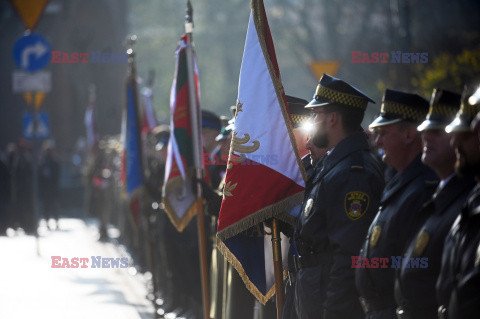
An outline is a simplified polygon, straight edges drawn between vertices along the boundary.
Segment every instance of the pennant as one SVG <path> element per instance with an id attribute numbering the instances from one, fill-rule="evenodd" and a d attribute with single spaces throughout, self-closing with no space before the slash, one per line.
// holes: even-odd
<path id="1" fill-rule="evenodd" d="M 188 89 L 189 85 L 194 85 L 197 99 L 197 114 L 201 114 L 199 107 L 199 95 L 198 72 L 195 55 L 192 47 L 194 66 L 194 79 L 195 83 L 188 83 L 188 71 L 186 53 L 186 48 L 192 44 L 187 42 L 188 38 L 185 34 L 180 41 L 176 53 L 176 65 L 174 78 L 171 90 L 170 99 L 171 117 L 170 122 L 171 132 L 168 147 L 168 155 L 166 165 L 163 202 L 165 206 L 165 210 L 171 221 L 178 231 L 182 231 L 197 212 L 197 205 L 201 204 L 193 191 L 192 179 L 195 175 L 193 152 L 194 143 L 193 139 L 189 96 Z M 200 128 L 200 119 L 197 115 L 198 126 Z"/>
<path id="2" fill-rule="evenodd" d="M 91 152 L 94 146 L 97 144 L 98 140 L 97 126 L 96 125 L 95 116 L 94 103 L 93 101 L 87 106 L 85 114 L 84 122 L 86 129 L 87 148 L 89 152 Z"/>
<path id="3" fill-rule="evenodd" d="M 271 246 L 271 238 L 262 222 L 273 217 L 293 223 L 294 218 L 289 212 L 301 203 L 305 186 L 305 172 L 298 155 L 273 44 L 262 0 L 252 0 L 251 5 L 252 10 L 249 21 L 239 83 L 235 124 L 227 169 L 223 199 L 219 217 L 217 245 L 228 260 L 236 268 L 249 290 L 263 304 L 274 295 L 275 289 L 274 285 Z M 282 248 L 285 258 L 289 242 L 283 237 Z"/>
<path id="4" fill-rule="evenodd" d="M 141 127 L 137 99 L 136 84 L 134 74 L 127 77 L 126 90 L 126 107 L 122 115 L 121 140 L 123 147 L 121 154 L 121 172 L 120 181 L 125 187 L 128 198 L 129 218 L 134 230 L 138 234 L 142 222 L 141 215 L 141 203 L 145 202 L 144 195 L 145 197 L 142 157 L 142 148 L 140 130 Z"/>
<path id="5" fill-rule="evenodd" d="M 141 153 L 140 128 L 136 96 L 136 83 L 134 83 L 135 80 L 132 75 L 127 82 L 127 98 L 126 121 L 125 128 L 126 132 L 125 139 L 125 167 L 126 189 L 128 195 L 144 185 Z"/>
<path id="6" fill-rule="evenodd" d="M 146 134 L 155 128 L 158 124 L 155 112 L 153 108 L 152 102 L 153 98 L 153 93 L 152 88 L 144 87 L 141 92 L 143 102 L 143 106 L 142 129 L 142 134 Z"/>
<path id="7" fill-rule="evenodd" d="M 127 125 L 126 110 L 124 109 L 122 113 L 121 131 L 120 138 L 120 143 L 122 147 L 122 149 L 120 155 L 121 164 L 120 171 L 120 182 L 123 187 L 126 183 L 126 139 L 127 131 L 126 127 Z"/>

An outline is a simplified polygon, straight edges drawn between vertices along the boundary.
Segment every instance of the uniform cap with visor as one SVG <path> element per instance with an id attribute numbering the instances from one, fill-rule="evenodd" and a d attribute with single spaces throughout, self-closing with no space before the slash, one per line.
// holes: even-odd
<path id="1" fill-rule="evenodd" d="M 445 130 L 447 133 L 458 132 L 471 132 L 472 130 L 471 125 L 473 120 L 476 115 L 480 110 L 480 87 L 470 86 L 468 87 L 466 86 L 463 91 L 462 95 L 460 108 L 456 115 L 455 119 L 447 126 L 446 126 Z"/>
<path id="2" fill-rule="evenodd" d="M 370 130 L 379 127 L 396 123 L 403 121 L 407 121 L 415 123 L 421 123 L 425 118 L 428 112 L 429 106 L 429 102 L 419 95 L 390 89 L 386 89 L 382 100 L 382 104 L 380 114 L 369 126 Z"/>
<path id="3" fill-rule="evenodd" d="M 456 93 L 452 92 L 437 88 L 433 90 L 429 111 L 424 122 L 417 127 L 418 131 L 422 131 L 436 129 L 440 129 L 442 130 L 454 119 L 455 115 L 459 109 L 461 100 L 461 95 Z"/>
<path id="4" fill-rule="evenodd" d="M 342 80 L 332 77 L 324 73 L 318 84 L 312 100 L 304 107 L 317 112 L 319 108 L 328 106 L 329 105 L 341 105 L 355 109 L 365 111 L 368 102 L 376 103 L 371 98 L 356 88 Z"/>

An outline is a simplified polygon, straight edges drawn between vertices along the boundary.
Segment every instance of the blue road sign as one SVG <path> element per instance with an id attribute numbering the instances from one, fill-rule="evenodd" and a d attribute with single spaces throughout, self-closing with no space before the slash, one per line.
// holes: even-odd
<path id="1" fill-rule="evenodd" d="M 13 57 L 16 65 L 24 71 L 33 72 L 37 71 L 45 67 L 51 61 L 51 47 L 46 39 L 38 34 L 29 34 L 19 38 L 14 45 L 13 50 Z"/>
<path id="2" fill-rule="evenodd" d="M 49 117 L 47 112 L 37 112 L 37 132 L 36 137 L 39 139 L 45 139 L 49 138 L 50 134 Z M 34 136 L 33 127 L 34 129 L 33 116 L 33 112 L 26 112 L 23 116 L 23 134 L 24 138 L 28 139 L 32 139 Z"/>

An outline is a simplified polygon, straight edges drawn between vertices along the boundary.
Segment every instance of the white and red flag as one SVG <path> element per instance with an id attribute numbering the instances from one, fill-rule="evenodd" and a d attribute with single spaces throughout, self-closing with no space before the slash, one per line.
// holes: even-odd
<path id="1" fill-rule="evenodd" d="M 274 288 L 271 243 L 267 236 L 262 222 L 274 217 L 285 220 L 291 219 L 290 210 L 302 201 L 305 184 L 305 173 L 297 152 L 283 87 L 263 3 L 261 0 L 252 0 L 251 5 L 252 10 L 249 22 L 239 82 L 236 117 L 225 183 L 224 196 L 220 212 L 217 235 L 219 248 L 240 274 L 248 289 L 264 304 L 274 293 Z M 282 244 L 289 245 L 284 240 Z"/>

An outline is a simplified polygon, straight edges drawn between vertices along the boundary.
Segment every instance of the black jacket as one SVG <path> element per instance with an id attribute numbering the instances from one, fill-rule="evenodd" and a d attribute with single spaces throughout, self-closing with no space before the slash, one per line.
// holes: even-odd
<path id="1" fill-rule="evenodd" d="M 440 275 L 437 281 L 437 297 L 440 304 L 447 309 L 449 319 L 460 319 L 478 318 L 480 311 L 480 184 L 477 184 L 471 193 L 459 216 L 452 227 L 445 241 L 442 260 L 442 266 Z"/>
<path id="2" fill-rule="evenodd" d="M 399 264 L 394 262 L 394 257 L 398 263 L 398 256 L 400 259 L 409 240 L 416 232 L 421 225 L 417 220 L 419 211 L 425 202 L 431 198 L 438 183 L 438 178 L 434 172 L 422 163 L 419 154 L 402 172 L 395 175 L 386 186 L 381 200 L 380 207 L 374 221 L 371 225 L 360 254 L 361 258 L 366 258 L 370 261 L 374 258 L 388 258 L 387 266 L 382 268 L 383 264 L 376 268 L 356 268 L 356 285 L 361 296 L 368 300 L 390 297 L 392 309 L 396 306 L 393 298 L 394 290 L 395 268 Z"/>
<path id="3" fill-rule="evenodd" d="M 321 318 L 323 312 L 326 318 L 355 318 L 362 314 L 354 284 L 354 272 L 350 266 L 351 255 L 356 255 L 377 209 L 384 185 L 382 168 L 379 162 L 370 151 L 365 132 L 357 132 L 341 141 L 335 148 L 316 165 L 314 174 L 307 183 L 304 200 L 297 222 L 293 239 L 297 254 L 303 260 L 311 259 L 311 256 L 331 256 L 330 261 L 317 264 L 316 267 L 302 269 L 304 273 L 321 266 L 321 271 L 313 270 L 314 283 L 308 283 L 312 290 L 302 292 L 311 297 L 315 304 L 304 304 L 312 318 Z M 303 277 L 297 272 L 297 283 L 307 277 L 311 280 L 312 276 Z"/>
<path id="4" fill-rule="evenodd" d="M 436 299 L 435 288 L 436 281 L 440 272 L 441 258 L 445 239 L 453 223 L 460 212 L 461 208 L 474 185 L 473 178 L 461 178 L 454 175 L 441 190 L 436 192 L 434 196 L 423 207 L 419 213 L 421 217 L 428 218 L 417 234 L 413 237 L 403 258 L 412 258 L 413 262 L 403 264 L 402 268 L 398 270 L 395 287 L 395 297 L 398 305 L 411 314 L 412 318 L 426 319 L 430 318 L 435 319 L 437 315 L 438 304 Z"/>

